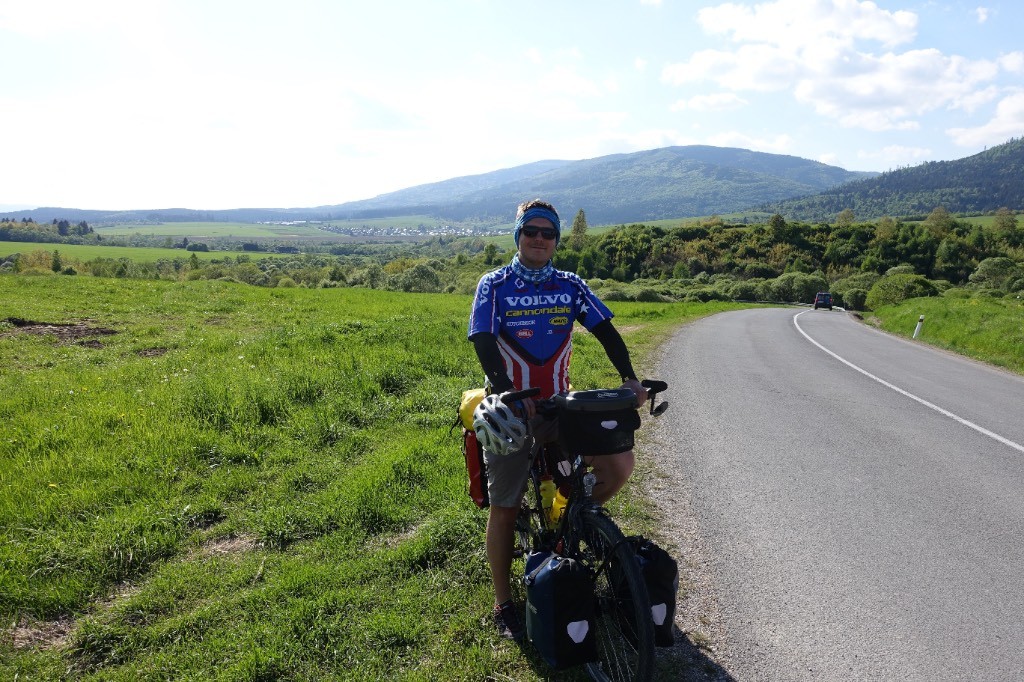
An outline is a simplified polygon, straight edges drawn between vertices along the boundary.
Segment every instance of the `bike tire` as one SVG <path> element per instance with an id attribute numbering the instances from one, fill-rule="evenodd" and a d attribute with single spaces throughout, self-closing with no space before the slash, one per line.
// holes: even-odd
<path id="1" fill-rule="evenodd" d="M 579 519 L 580 542 L 578 550 L 581 558 L 594 569 L 601 569 L 595 577 L 595 591 L 597 607 L 596 631 L 599 661 L 585 665 L 586 672 L 597 682 L 640 682 L 649 680 L 653 677 L 655 653 L 653 624 L 648 593 L 634 549 L 611 518 L 599 508 L 584 510 Z"/>

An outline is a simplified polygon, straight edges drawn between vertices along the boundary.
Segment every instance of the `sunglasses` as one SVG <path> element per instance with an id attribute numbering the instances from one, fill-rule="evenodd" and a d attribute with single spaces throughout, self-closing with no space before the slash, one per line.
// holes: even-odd
<path id="1" fill-rule="evenodd" d="M 559 234 L 556 230 L 548 228 L 541 228 L 525 226 L 522 229 L 522 234 L 529 238 L 533 238 L 540 234 L 545 240 L 555 240 Z"/>

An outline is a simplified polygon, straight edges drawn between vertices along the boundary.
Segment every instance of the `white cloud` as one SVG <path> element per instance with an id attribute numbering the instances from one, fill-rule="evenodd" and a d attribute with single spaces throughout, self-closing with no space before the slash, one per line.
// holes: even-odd
<path id="1" fill-rule="evenodd" d="M 747 105 L 748 101 L 733 93 L 717 93 L 708 95 L 697 95 L 686 100 L 681 100 L 672 105 L 671 110 L 676 111 L 690 110 L 699 111 L 722 111 L 739 109 Z"/>
<path id="2" fill-rule="evenodd" d="M 906 11 L 890 12 L 879 8 L 874 2 L 853 0 L 779 0 L 749 6 L 730 3 L 701 9 L 698 13 L 698 22 L 708 34 L 730 34 L 733 42 L 767 43 L 799 50 L 824 40 L 849 46 L 858 40 L 872 40 L 888 47 L 911 41 L 916 35 L 917 15 Z"/>
<path id="3" fill-rule="evenodd" d="M 1024 131 L 1024 92 L 1016 92 L 1003 98 L 997 106 L 993 117 L 984 125 L 973 128 L 950 128 L 945 131 L 958 146 L 973 147 L 1000 144 L 1013 137 L 1019 137 Z"/>
<path id="4" fill-rule="evenodd" d="M 1024 72 L 1024 53 L 1017 51 L 1000 56 L 998 60 L 999 66 L 1006 71 L 1012 73 L 1020 73 Z"/>
<path id="5" fill-rule="evenodd" d="M 983 7 L 978 7 L 974 10 L 979 24 L 985 23 L 988 19 L 990 15 L 990 9 Z"/>
<path id="6" fill-rule="evenodd" d="M 918 117 L 940 108 L 973 110 L 994 96 L 988 84 L 997 78 L 1001 69 L 1024 70 L 1024 59 L 1018 51 L 1001 57 L 998 61 L 974 60 L 929 49 L 872 53 L 864 44 L 877 43 L 889 48 L 916 38 L 917 16 L 910 12 L 881 10 L 873 3 L 854 0 L 779 0 L 751 6 L 729 3 L 700 10 L 698 20 L 708 34 L 726 34 L 738 46 L 731 50 L 705 50 L 694 53 L 686 62 L 667 65 L 662 73 L 662 81 L 676 86 L 709 81 L 726 91 L 791 92 L 797 102 L 811 107 L 817 114 L 836 120 L 845 127 L 877 131 L 919 129 Z"/>
<path id="7" fill-rule="evenodd" d="M 634 60 L 634 69 L 639 72 L 642 73 L 646 71 L 648 64 L 648 60 L 639 57 Z"/>

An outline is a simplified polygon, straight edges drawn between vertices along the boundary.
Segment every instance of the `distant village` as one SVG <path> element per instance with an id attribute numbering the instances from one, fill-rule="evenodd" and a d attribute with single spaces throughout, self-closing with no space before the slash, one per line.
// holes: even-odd
<path id="1" fill-rule="evenodd" d="M 489 227 L 475 227 L 444 225 L 436 225 L 430 226 L 422 224 L 415 227 L 407 226 L 374 225 L 366 224 L 356 226 L 349 224 L 338 225 L 329 221 L 311 220 L 296 220 L 292 221 L 257 221 L 262 225 L 293 226 L 316 226 L 325 231 L 341 235 L 357 237 L 378 237 L 382 236 L 399 237 L 460 236 L 491 236 L 503 234 L 511 234 L 511 229 L 497 229 Z"/>

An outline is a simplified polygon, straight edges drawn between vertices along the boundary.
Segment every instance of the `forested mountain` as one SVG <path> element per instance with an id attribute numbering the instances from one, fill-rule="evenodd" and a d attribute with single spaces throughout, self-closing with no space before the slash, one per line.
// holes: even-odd
<path id="1" fill-rule="evenodd" d="M 858 219 L 871 219 L 884 216 L 901 217 L 923 217 L 940 205 L 953 214 L 979 214 L 993 212 L 1004 206 L 1015 210 L 1024 209 L 1024 138 L 1019 138 L 966 158 L 952 161 L 929 162 L 918 166 L 891 171 L 870 179 L 864 179 L 828 189 L 812 196 L 769 203 L 761 206 L 761 210 L 804 221 L 832 221 L 842 210 L 851 209 Z"/>
<path id="2" fill-rule="evenodd" d="M 478 175 L 462 177 L 400 190 L 362 201 L 308 208 L 201 211 L 177 208 L 125 212 L 43 208 L 6 214 L 12 219 L 31 218 L 37 222 L 67 219 L 93 223 L 128 222 L 307 220 L 428 215 L 445 222 L 470 223 L 483 227 L 510 223 L 516 204 L 528 198 L 543 197 L 553 202 L 564 216 L 572 216 L 582 207 L 593 224 L 615 224 L 738 212 L 759 204 L 810 194 L 873 174 L 850 171 L 796 157 L 731 148 L 685 146 L 606 156 L 580 161 L 547 160 Z"/>
<path id="3" fill-rule="evenodd" d="M 473 177 L 479 188 L 473 189 L 469 178 L 461 178 L 396 192 L 371 200 L 321 208 L 337 216 L 361 217 L 371 210 L 375 216 L 395 205 L 458 222 L 473 220 L 507 222 L 515 206 L 525 198 L 543 197 L 555 204 L 563 215 L 573 215 L 582 207 L 592 223 L 611 224 L 708 215 L 741 211 L 759 203 L 813 192 L 874 174 L 853 172 L 800 158 L 739 149 L 702 146 L 684 146 L 605 156 L 576 162 L 552 161 Z M 493 181 L 511 176 L 517 170 L 520 177 L 499 183 Z M 523 169 L 539 171 L 529 175 Z"/>
<path id="4" fill-rule="evenodd" d="M 939 205 L 954 214 L 980 214 L 1003 208 L 1024 210 L 1024 137 L 959 160 L 926 163 L 881 174 L 854 172 L 792 156 L 761 153 L 742 149 L 701 146 L 671 147 L 577 161 L 551 160 L 399 190 L 366 200 L 307 208 L 246 208 L 203 212 L 181 208 L 121 212 L 47 208 L 7 213 L 15 221 L 28 217 L 40 223 L 61 220 L 88 223 L 254 221 L 356 219 L 426 215 L 438 220 L 481 228 L 508 224 L 519 201 L 540 196 L 553 202 L 564 216 L 570 217 L 583 208 L 591 224 L 623 224 L 754 211 L 806 222 L 831 222 L 847 208 L 860 220 L 882 217 L 923 217 Z"/>

